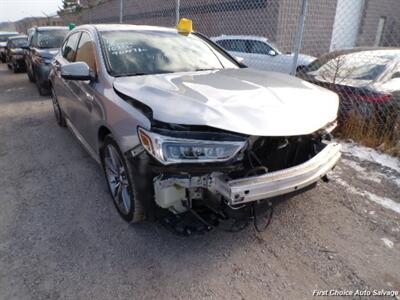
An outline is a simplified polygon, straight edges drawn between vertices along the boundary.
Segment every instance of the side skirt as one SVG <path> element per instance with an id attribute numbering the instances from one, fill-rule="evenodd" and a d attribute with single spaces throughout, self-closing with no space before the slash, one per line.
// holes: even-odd
<path id="1" fill-rule="evenodd" d="M 67 117 L 66 119 L 66 123 L 68 127 L 72 132 L 84 148 L 93 159 L 100 165 L 102 165 L 98 156 L 92 149 L 83 137 L 74 126 Z"/>

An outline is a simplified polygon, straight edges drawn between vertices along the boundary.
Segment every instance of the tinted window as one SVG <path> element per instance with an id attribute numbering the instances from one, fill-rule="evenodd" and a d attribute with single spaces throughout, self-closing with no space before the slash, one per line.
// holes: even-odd
<path id="1" fill-rule="evenodd" d="M 94 44 L 90 37 L 88 33 L 82 33 L 77 52 L 75 62 L 81 61 L 87 63 L 90 68 L 94 71 L 96 70 L 96 64 L 94 52 Z"/>
<path id="2" fill-rule="evenodd" d="M 79 41 L 80 33 L 74 33 L 76 34 L 72 34 L 64 44 L 62 51 L 62 54 L 65 59 L 71 62 L 72 62 L 75 60 L 76 52 L 77 45 Z"/>
<path id="3" fill-rule="evenodd" d="M 361 51 L 363 52 L 358 52 L 340 55 L 329 58 L 331 59 L 318 60 L 309 65 L 306 71 L 308 75 L 316 76 L 325 81 L 336 83 L 351 79 L 354 80 L 365 80 L 370 81 L 378 79 L 379 75 L 380 77 L 394 58 L 390 56 L 386 56 L 384 52 L 375 51 Z"/>
<path id="4" fill-rule="evenodd" d="M 269 54 L 269 51 L 274 50 L 268 45 L 260 41 L 255 41 L 249 40 L 248 43 L 249 43 L 250 53 L 259 54 Z"/>
<path id="5" fill-rule="evenodd" d="M 51 30 L 47 31 L 40 31 L 37 33 L 37 37 L 35 42 L 33 43 L 39 48 L 59 48 L 61 45 L 65 37 L 68 32 L 67 30 Z"/>
<path id="6" fill-rule="evenodd" d="M 107 59 L 110 73 L 115 76 L 126 76 L 138 74 L 150 74 L 179 72 L 229 68 L 238 68 L 237 64 L 225 56 L 204 39 L 195 34 L 191 34 L 187 36 L 179 34 L 173 31 L 152 31 L 105 31 L 101 33 L 102 41 L 104 48 L 104 55 Z"/>
<path id="7" fill-rule="evenodd" d="M 0 42 L 6 42 L 10 36 L 13 36 L 17 34 L 7 34 L 5 35 L 0 35 Z"/>
<path id="8" fill-rule="evenodd" d="M 218 44 L 222 47 L 228 51 L 241 52 L 248 52 L 246 41 L 247 40 L 243 40 L 232 39 L 228 40 L 223 40 L 217 41 L 217 45 Z"/>
<path id="9" fill-rule="evenodd" d="M 11 48 L 18 48 L 22 47 L 27 46 L 27 38 L 23 38 L 19 39 L 13 39 L 9 41 L 9 43 L 8 47 Z"/>

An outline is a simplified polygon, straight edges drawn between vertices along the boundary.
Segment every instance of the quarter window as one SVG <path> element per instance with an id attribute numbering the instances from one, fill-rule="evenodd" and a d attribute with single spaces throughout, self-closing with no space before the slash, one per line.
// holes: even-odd
<path id="1" fill-rule="evenodd" d="M 96 71 L 96 62 L 94 54 L 94 44 L 89 35 L 90 34 L 88 34 L 84 32 L 81 37 L 76 55 L 76 57 L 75 61 L 78 62 L 83 62 L 87 63 L 91 70 Z"/>

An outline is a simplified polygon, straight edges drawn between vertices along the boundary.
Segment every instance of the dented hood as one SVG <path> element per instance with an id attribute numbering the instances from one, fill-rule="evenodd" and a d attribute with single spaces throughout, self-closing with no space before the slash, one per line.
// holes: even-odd
<path id="1" fill-rule="evenodd" d="M 212 71 L 188 72 L 115 78 L 114 85 L 116 90 L 145 104 L 153 110 L 154 119 L 164 122 L 189 125 L 204 125 L 239 133 L 258 136 L 284 136 L 309 134 L 323 127 L 328 123 L 335 120 L 338 108 L 338 98 L 335 93 L 289 75 L 270 72 L 265 72 L 249 69 L 225 69 Z"/>

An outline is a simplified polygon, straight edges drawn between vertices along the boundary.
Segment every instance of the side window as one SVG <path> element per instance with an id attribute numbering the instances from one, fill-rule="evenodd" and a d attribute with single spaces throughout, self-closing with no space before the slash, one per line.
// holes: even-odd
<path id="1" fill-rule="evenodd" d="M 88 33 L 83 32 L 81 37 L 76 55 L 76 57 L 75 61 L 77 62 L 79 61 L 87 63 L 91 70 L 96 71 L 96 67 L 95 52 L 94 44 Z"/>
<path id="2" fill-rule="evenodd" d="M 218 44 L 228 51 L 241 52 L 248 52 L 246 48 L 246 42 L 245 40 L 231 39 L 229 40 L 222 40 L 218 41 Z"/>
<path id="3" fill-rule="evenodd" d="M 33 29 L 29 29 L 28 32 L 28 46 L 32 46 L 32 42 L 34 31 Z"/>
<path id="4" fill-rule="evenodd" d="M 249 43 L 250 52 L 252 53 L 259 54 L 269 54 L 269 52 L 273 49 L 268 45 L 260 41 L 248 41 Z"/>
<path id="5" fill-rule="evenodd" d="M 37 31 L 34 31 L 32 35 L 31 41 L 30 45 L 33 47 L 37 47 Z"/>
<path id="6" fill-rule="evenodd" d="M 62 56 L 67 60 L 70 62 L 74 62 L 76 54 L 77 44 L 78 46 L 79 38 L 81 33 L 79 32 L 71 35 L 66 41 L 63 47 L 62 52 Z"/>

